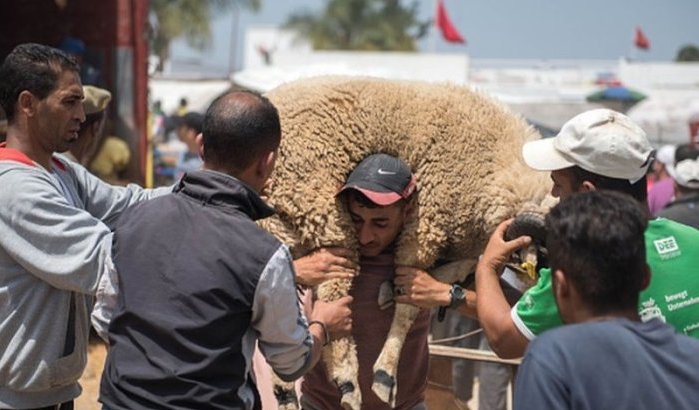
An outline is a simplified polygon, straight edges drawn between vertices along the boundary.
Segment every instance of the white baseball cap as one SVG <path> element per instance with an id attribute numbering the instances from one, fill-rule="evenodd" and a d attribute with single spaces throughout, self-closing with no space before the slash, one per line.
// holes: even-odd
<path id="1" fill-rule="evenodd" d="M 628 117 L 618 112 L 607 109 L 595 109 L 580 114 L 565 123 L 556 137 L 527 142 L 523 147 L 522 152 L 526 164 L 534 169 L 542 171 L 553 171 L 578 166 L 592 173 L 612 178 L 625 179 L 634 184 L 645 175 L 651 162 L 653 150 L 644 131 Z"/>
<path id="2" fill-rule="evenodd" d="M 675 161 L 675 152 L 677 147 L 674 145 L 668 144 L 660 147 L 657 151 L 655 156 L 656 160 L 662 163 L 667 166 L 673 166 Z"/>
<path id="3" fill-rule="evenodd" d="M 695 159 L 686 159 L 679 162 L 674 166 L 674 171 L 672 175 L 678 185 L 692 189 L 699 189 L 699 158 Z"/>

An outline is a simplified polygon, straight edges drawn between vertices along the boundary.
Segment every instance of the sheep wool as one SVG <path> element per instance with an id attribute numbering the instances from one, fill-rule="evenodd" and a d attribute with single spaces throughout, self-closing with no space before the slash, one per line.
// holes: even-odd
<path id="1" fill-rule="evenodd" d="M 521 156 L 522 143 L 540 136 L 523 119 L 489 96 L 461 86 L 357 77 L 319 77 L 290 83 L 271 91 L 268 96 L 279 110 L 282 128 L 282 139 L 276 166 L 266 191 L 266 200 L 277 209 L 277 215 L 262 222 L 263 226 L 289 245 L 295 258 L 321 246 L 339 246 L 358 249 L 351 219 L 335 195 L 351 170 L 367 155 L 380 152 L 400 157 L 410 166 L 417 178 L 417 212 L 406 224 L 398 240 L 396 251 L 396 264 L 432 268 L 437 260 L 476 260 L 491 233 L 500 222 L 526 209 L 537 208 L 550 190 L 548 175 L 528 169 Z M 375 365 L 373 390 L 385 403 L 394 404 L 396 394 L 395 373 L 403 339 L 419 310 L 414 306 L 399 304 L 382 353 Z M 356 350 L 351 337 L 332 342 L 322 353 L 330 375 L 343 393 L 343 406 L 358 410 L 361 402 L 356 375 Z M 321 300 L 334 300 L 347 294 L 352 282 L 345 280 L 327 281 L 318 287 L 317 294 Z"/>

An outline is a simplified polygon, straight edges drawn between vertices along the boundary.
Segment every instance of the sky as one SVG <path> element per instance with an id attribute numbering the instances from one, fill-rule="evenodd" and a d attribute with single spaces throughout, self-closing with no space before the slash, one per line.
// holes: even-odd
<path id="1" fill-rule="evenodd" d="M 475 59 L 597 59 L 614 60 L 624 56 L 645 61 L 672 61 L 683 44 L 699 44 L 699 0 L 444 0 L 444 4 L 453 23 L 467 42 L 466 46 L 446 43 L 434 27 L 419 44 L 420 51 L 432 51 L 442 53 L 465 53 Z M 241 66 L 244 31 L 249 26 L 275 26 L 283 24 L 291 13 L 304 10 L 315 11 L 321 10 L 326 2 L 322 0 L 262 0 L 262 8 L 257 13 L 241 10 L 235 29 L 232 13 L 222 13 L 212 21 L 213 43 L 206 51 L 191 50 L 181 39 L 175 42 L 172 52 L 173 58 L 205 61 L 207 65 L 220 67 Z M 651 43 L 650 50 L 644 52 L 633 47 L 634 30 L 639 25 Z M 417 0 L 421 20 L 433 19 L 437 0 Z M 234 54 L 230 53 L 232 32 L 238 32 Z"/>

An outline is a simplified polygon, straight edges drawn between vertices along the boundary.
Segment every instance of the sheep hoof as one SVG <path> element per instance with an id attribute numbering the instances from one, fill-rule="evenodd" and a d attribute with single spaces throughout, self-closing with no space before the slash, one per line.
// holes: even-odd
<path id="1" fill-rule="evenodd" d="M 392 407 L 395 407 L 396 397 L 396 391 L 397 389 L 395 376 L 389 374 L 383 370 L 377 370 L 374 374 L 374 380 L 372 386 L 372 391 L 384 402 L 388 404 Z"/>
<path id="2" fill-rule="evenodd" d="M 286 389 L 280 386 L 274 386 L 274 395 L 278 403 L 278 410 L 299 410 L 298 399 L 295 390 Z"/>
<path id="3" fill-rule="evenodd" d="M 337 385 L 342 395 L 341 400 L 341 404 L 344 410 L 360 410 L 361 404 L 361 397 L 359 391 L 350 381 Z"/>
<path id="4" fill-rule="evenodd" d="M 378 301 L 379 309 L 383 310 L 388 308 L 394 304 L 394 298 L 393 283 L 390 281 L 385 281 L 380 285 Z"/>

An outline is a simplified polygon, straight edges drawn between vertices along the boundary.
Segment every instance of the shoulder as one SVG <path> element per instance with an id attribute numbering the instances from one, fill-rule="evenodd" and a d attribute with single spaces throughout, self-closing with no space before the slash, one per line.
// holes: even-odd
<path id="1" fill-rule="evenodd" d="M 140 201 L 132 204 L 125 208 L 116 222 L 116 227 L 121 235 L 126 230 L 133 230 L 136 232 L 151 229 L 152 226 L 160 226 L 163 233 L 169 231 L 171 222 L 168 220 L 171 216 L 171 210 L 175 208 L 173 203 L 174 197 L 171 193 L 158 196 L 145 201 Z"/>
<path id="2" fill-rule="evenodd" d="M 586 352 L 604 351 L 609 352 L 616 350 L 621 346 L 628 346 L 642 334 L 650 332 L 651 328 L 647 323 L 635 322 L 624 319 L 612 319 L 561 326 L 545 332 L 531 343 L 540 345 L 537 349 L 546 350 L 572 352 L 577 356 L 584 357 Z"/>
<path id="3" fill-rule="evenodd" d="M 663 218 L 657 218 L 650 221 L 645 233 L 645 238 L 649 264 L 652 264 L 656 260 L 670 260 L 682 255 L 695 255 L 699 256 L 699 230 L 687 225 L 678 222 Z"/>
<path id="4" fill-rule="evenodd" d="M 0 190 L 0 201 L 7 203 L 18 201 L 22 202 L 25 207 L 35 201 L 41 201 L 41 198 L 56 199 L 56 195 L 60 196 L 54 182 L 48 173 L 42 168 L 35 166 L 8 161 L 0 161 L 0 185 L 4 188 Z"/>
<path id="5" fill-rule="evenodd" d="M 676 234 L 685 235 L 696 238 L 699 238 L 699 230 L 689 226 L 663 217 L 659 217 L 649 221 L 648 227 L 645 232 L 646 241 L 660 235 L 669 234 Z"/>

